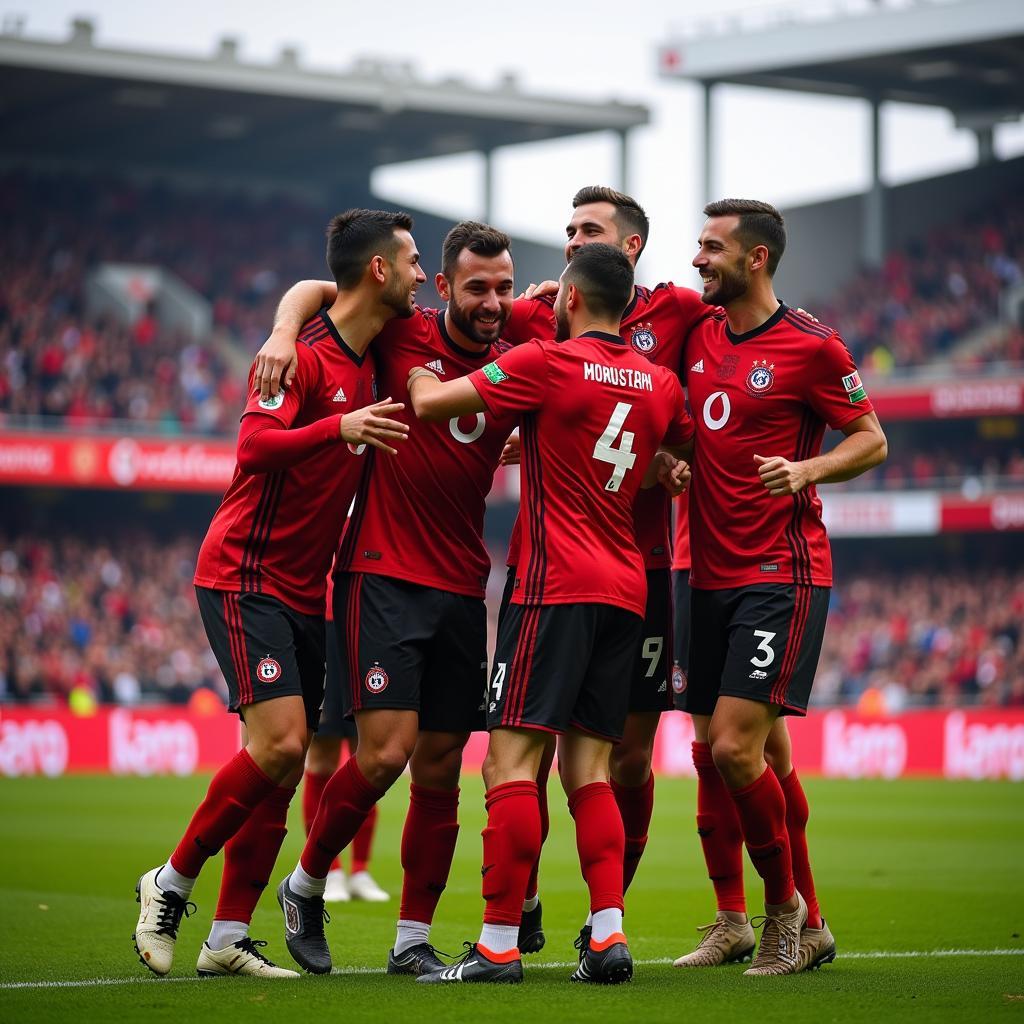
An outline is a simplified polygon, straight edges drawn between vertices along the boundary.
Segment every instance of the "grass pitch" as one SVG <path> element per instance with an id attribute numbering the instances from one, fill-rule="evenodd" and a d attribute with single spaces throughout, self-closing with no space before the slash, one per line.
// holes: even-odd
<path id="1" fill-rule="evenodd" d="M 612 988 L 569 985 L 572 944 L 587 908 L 568 814 L 552 788 L 552 832 L 545 849 L 540 881 L 548 946 L 526 962 L 526 983 L 518 987 L 427 987 L 382 973 L 393 937 L 400 880 L 398 851 L 407 792 L 403 781 L 383 801 L 372 872 L 393 897 L 391 903 L 336 905 L 327 931 L 338 974 L 278 982 L 195 978 L 195 961 L 215 907 L 220 857 L 207 866 L 194 895 L 199 912 L 183 923 L 171 978 L 155 979 L 138 963 L 130 940 L 137 913 L 133 887 L 140 873 L 165 859 L 205 790 L 207 778 L 77 778 L 0 780 L 0 1020 L 153 1022 L 345 1020 L 349 1022 L 429 1020 L 446 1021 L 745 1020 L 791 1024 L 893 1020 L 1024 1021 L 1024 787 L 1008 783 L 809 781 L 812 856 L 822 905 L 838 943 L 839 958 L 819 972 L 781 979 L 745 979 L 741 967 L 683 972 L 669 962 L 696 944 L 695 926 L 713 918 L 713 902 L 694 829 L 694 783 L 659 779 L 651 841 L 628 900 L 627 931 L 637 966 L 633 984 Z M 460 840 L 449 886 L 442 900 L 431 940 L 452 953 L 478 934 L 481 909 L 479 874 L 482 786 L 471 776 L 463 787 Z M 292 966 L 272 888 L 297 859 L 302 828 L 296 805 L 278 869 L 256 913 L 251 934 L 269 940 L 268 955 L 283 966 Z M 757 877 L 748 873 L 748 903 L 756 913 L 760 897 Z"/>

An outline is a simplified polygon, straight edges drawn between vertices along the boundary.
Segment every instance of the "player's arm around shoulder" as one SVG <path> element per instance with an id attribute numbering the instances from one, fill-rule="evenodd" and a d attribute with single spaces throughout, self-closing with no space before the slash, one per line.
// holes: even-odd
<path id="1" fill-rule="evenodd" d="M 423 366 L 417 366 L 410 369 L 407 385 L 411 406 L 418 419 L 428 422 L 435 422 L 467 414 L 485 411 L 486 404 L 468 376 L 442 382 L 433 371 Z"/>

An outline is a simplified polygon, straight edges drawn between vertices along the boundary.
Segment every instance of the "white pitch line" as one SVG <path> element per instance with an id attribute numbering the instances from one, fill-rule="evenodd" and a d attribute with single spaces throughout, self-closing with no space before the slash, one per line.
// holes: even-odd
<path id="1" fill-rule="evenodd" d="M 119 978 L 100 978 L 59 981 L 25 981 L 0 983 L 0 990 L 88 988 L 137 984 L 206 983 L 216 979 L 193 977 L 177 977 L 157 979 L 143 975 L 137 977 Z M 862 960 L 973 957 L 999 957 L 1024 955 L 1024 948 L 998 948 L 989 950 L 971 949 L 947 949 L 916 951 L 839 951 L 838 960 Z M 354 967 L 334 969 L 331 973 L 338 976 L 382 975 L 386 972 L 383 968 Z M 528 970 L 576 968 L 577 961 L 528 964 Z M 635 960 L 635 966 L 653 966 L 672 964 L 672 958 Z"/>

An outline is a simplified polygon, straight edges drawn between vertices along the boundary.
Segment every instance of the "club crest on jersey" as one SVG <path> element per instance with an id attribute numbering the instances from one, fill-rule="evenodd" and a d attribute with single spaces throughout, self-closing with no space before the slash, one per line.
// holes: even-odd
<path id="1" fill-rule="evenodd" d="M 746 387 L 751 394 L 758 395 L 764 394 L 771 389 L 774 383 L 774 364 L 768 364 L 767 360 L 755 360 L 752 368 L 749 372 L 746 379 Z"/>
<path id="2" fill-rule="evenodd" d="M 648 355 L 657 348 L 658 342 L 651 323 L 646 322 L 633 327 L 631 335 L 631 343 L 633 348 L 641 354 Z"/>
<path id="3" fill-rule="evenodd" d="M 680 694 L 684 693 L 687 687 L 687 677 L 685 672 L 678 664 L 674 664 L 672 672 L 672 686 L 673 690 L 676 694 Z"/>
<path id="4" fill-rule="evenodd" d="M 368 672 L 365 678 L 365 686 L 372 694 L 378 694 L 384 691 L 387 687 L 389 683 L 389 677 L 385 670 L 376 661 Z"/>
<path id="5" fill-rule="evenodd" d="M 256 670 L 256 674 L 259 681 L 267 684 L 275 682 L 281 675 L 282 671 L 279 662 L 272 658 L 267 656 L 258 663 Z"/>

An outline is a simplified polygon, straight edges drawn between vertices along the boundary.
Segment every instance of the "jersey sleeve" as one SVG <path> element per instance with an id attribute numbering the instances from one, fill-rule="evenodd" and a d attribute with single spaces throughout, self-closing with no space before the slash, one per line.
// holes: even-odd
<path id="1" fill-rule="evenodd" d="M 250 369 L 248 381 L 249 388 L 247 402 L 241 417 L 254 413 L 269 416 L 277 420 L 287 429 L 294 422 L 309 390 L 312 377 L 318 373 L 318 364 L 307 346 L 300 344 L 297 348 L 297 366 L 295 376 L 291 384 L 286 387 L 282 385 L 276 396 L 272 396 L 265 400 L 261 399 L 259 390 L 253 386 L 254 364 Z"/>
<path id="2" fill-rule="evenodd" d="M 810 367 L 806 397 L 808 403 L 833 429 L 839 429 L 857 418 L 873 411 L 873 406 L 867 394 L 852 356 L 840 337 L 834 333 L 824 341 Z"/>
<path id="3" fill-rule="evenodd" d="M 542 404 L 547 386 L 547 361 L 542 342 L 534 341 L 508 351 L 494 361 L 471 373 L 469 379 L 480 395 L 488 411 L 497 416 L 507 416 L 537 408 Z"/>
<path id="4" fill-rule="evenodd" d="M 684 444 L 694 437 L 695 426 L 686 408 L 685 400 L 682 388 L 679 381 L 674 375 L 666 374 L 668 392 L 671 411 L 671 417 L 662 443 L 671 446 Z"/>
<path id="5" fill-rule="evenodd" d="M 513 347 L 534 339 L 553 339 L 555 335 L 555 320 L 553 306 L 553 296 L 546 296 L 539 299 L 516 299 L 513 304 L 512 312 L 502 331 L 502 340 Z"/>

